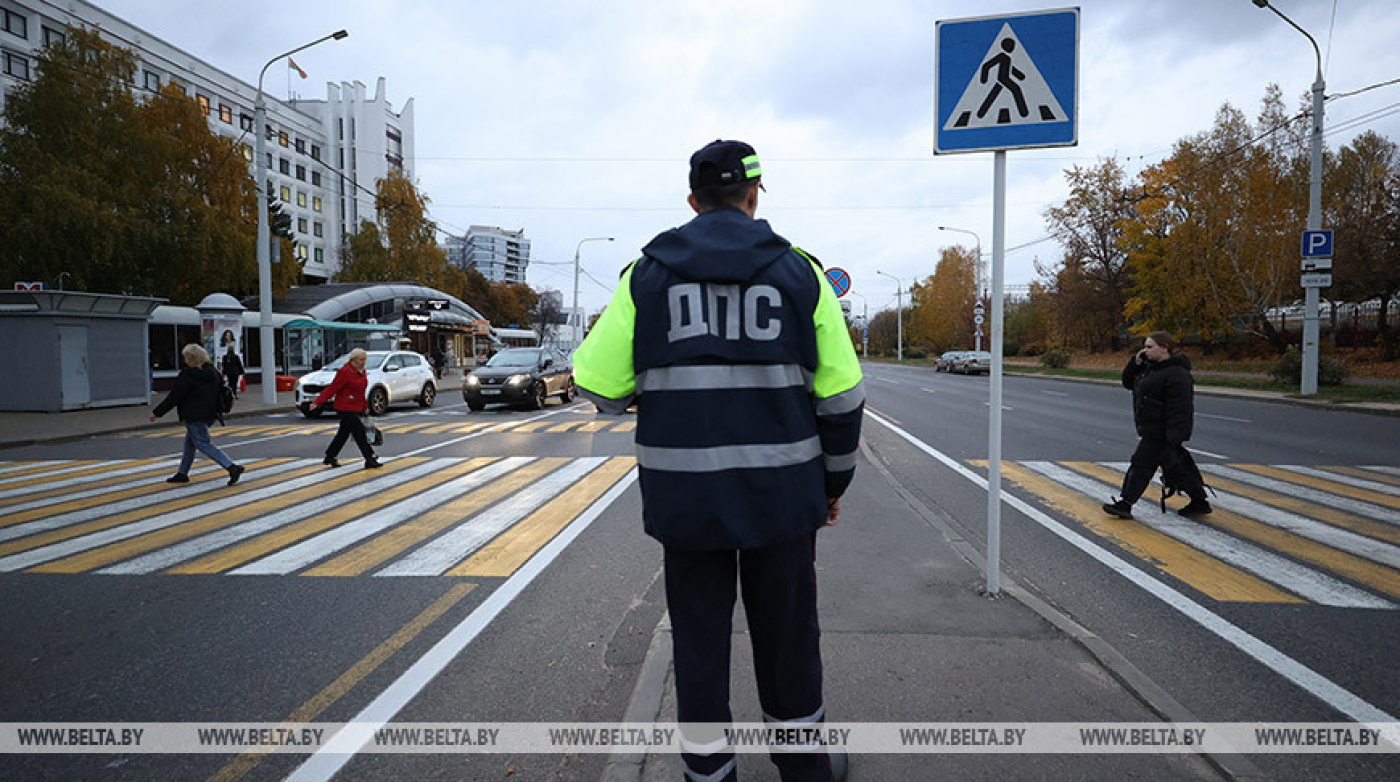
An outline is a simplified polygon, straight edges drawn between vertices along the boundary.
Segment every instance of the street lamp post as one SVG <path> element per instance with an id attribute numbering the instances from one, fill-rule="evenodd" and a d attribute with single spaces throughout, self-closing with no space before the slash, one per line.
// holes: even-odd
<path id="1" fill-rule="evenodd" d="M 1265 0 L 1252 0 L 1256 6 L 1270 10 L 1307 38 L 1314 48 L 1317 65 L 1315 78 L 1312 88 L 1312 125 L 1310 141 L 1310 180 L 1307 228 L 1311 232 L 1322 228 L 1321 192 L 1322 182 L 1322 143 L 1324 123 L 1324 102 L 1325 82 L 1322 71 L 1322 60 L 1318 44 L 1310 34 Z M 1315 395 L 1317 391 L 1320 329 L 1319 318 L 1319 287 L 1305 287 L 1305 308 L 1303 330 L 1302 372 L 1300 394 L 1305 397 Z"/>
<path id="2" fill-rule="evenodd" d="M 266 107 L 263 95 L 263 79 L 268 68 L 279 60 L 328 40 L 341 40 L 349 35 L 345 29 L 331 34 L 274 57 L 266 63 L 260 71 L 254 107 L 254 166 L 257 191 L 257 236 L 256 255 L 259 279 L 259 296 L 260 372 L 263 403 L 270 406 L 276 404 L 276 389 L 271 301 L 272 295 L 270 260 L 270 233 L 264 164 L 264 146 L 266 115 Z"/>
<path id="3" fill-rule="evenodd" d="M 982 267 L 982 256 L 980 246 L 980 236 L 974 231 L 944 226 L 938 226 L 938 231 L 950 231 L 969 234 L 976 240 L 975 289 L 974 293 L 980 303 L 984 291 L 984 283 Z M 975 350 L 981 351 L 980 323 L 976 328 L 975 345 Z"/>
<path id="4" fill-rule="evenodd" d="M 862 328 L 862 358 L 868 358 L 868 300 L 861 294 L 851 290 L 850 293 L 861 298 L 863 303 Z"/>
<path id="5" fill-rule="evenodd" d="M 582 244 L 591 241 L 605 241 L 610 242 L 614 241 L 614 237 L 591 237 L 580 240 L 576 247 L 574 259 L 573 298 L 571 317 L 573 321 L 573 348 L 577 349 L 581 341 L 582 320 L 584 315 L 578 310 L 580 263 L 580 253 Z"/>
<path id="6" fill-rule="evenodd" d="M 877 274 L 888 277 L 895 280 L 897 284 L 897 360 L 902 363 L 902 280 L 890 274 L 877 270 Z"/>

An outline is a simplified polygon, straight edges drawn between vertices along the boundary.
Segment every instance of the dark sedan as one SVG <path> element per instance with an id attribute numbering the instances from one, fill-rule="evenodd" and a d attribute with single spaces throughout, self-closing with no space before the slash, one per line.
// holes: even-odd
<path id="1" fill-rule="evenodd" d="M 508 348 L 499 352 L 483 365 L 470 372 L 464 379 L 462 390 L 464 400 L 472 411 L 480 411 L 489 403 L 501 403 L 527 406 L 533 409 L 543 408 L 549 396 L 558 395 L 565 404 L 572 401 L 576 395 L 572 367 L 564 359 L 547 348 Z"/>

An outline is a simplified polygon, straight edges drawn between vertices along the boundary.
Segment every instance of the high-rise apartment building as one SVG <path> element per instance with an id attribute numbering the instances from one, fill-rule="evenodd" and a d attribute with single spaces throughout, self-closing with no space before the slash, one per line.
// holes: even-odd
<path id="1" fill-rule="evenodd" d="M 473 225 L 463 237 L 449 237 L 444 246 L 449 263 L 464 269 L 470 268 L 475 269 L 489 280 L 496 282 L 524 283 L 529 262 L 530 250 L 530 240 L 524 237 L 524 229 L 512 231 L 497 227 Z"/>
<path id="2" fill-rule="evenodd" d="M 362 82 L 327 83 L 325 100 L 278 100 L 264 91 L 267 119 L 264 161 L 252 161 L 255 84 L 249 84 L 83 0 L 0 0 L 0 122 L 9 93 L 38 76 L 39 50 L 74 26 L 98 30 L 105 40 L 132 51 L 138 59 L 133 90 L 150 95 L 172 82 L 199 104 L 215 133 L 243 142 L 248 163 L 266 166 L 269 192 L 281 199 L 283 212 L 291 216 L 295 255 L 308 282 L 325 281 L 340 267 L 338 251 L 347 232 L 353 232 L 362 220 L 375 220 L 374 194 L 377 181 L 394 169 L 411 178 L 414 158 L 414 112 L 411 98 L 396 112 L 385 96 L 385 79 L 379 78 L 372 97 Z"/>

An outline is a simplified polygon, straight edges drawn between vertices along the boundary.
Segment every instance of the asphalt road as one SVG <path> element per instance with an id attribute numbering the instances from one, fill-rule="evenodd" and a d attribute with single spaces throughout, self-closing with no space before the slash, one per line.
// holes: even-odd
<path id="1" fill-rule="evenodd" d="M 1130 393 L 1119 386 L 1012 377 L 1003 384 L 1003 488 L 1085 543 L 1077 546 L 1032 516 L 1002 505 L 1002 570 L 1111 644 L 1204 722 L 1325 722 L 1400 714 L 1400 678 L 1396 677 L 1392 653 L 1400 636 L 1400 469 L 1400 419 L 1198 395 L 1195 434 L 1189 445 L 1221 496 L 1207 525 L 1158 512 L 1155 485 L 1136 507 L 1137 522 L 1112 521 L 1097 508 L 1112 496 L 1137 439 L 1132 430 Z M 924 369 L 866 365 L 870 410 L 892 423 L 867 425 L 865 434 L 878 456 L 909 490 L 931 507 L 938 508 L 982 552 L 986 546 L 986 494 L 908 439 L 914 438 L 980 477 L 986 474 L 989 377 L 941 375 Z M 1274 755 L 1251 758 L 1271 778 L 1392 779 L 1400 765 L 1361 757 Z M 1106 552 L 1123 563 L 1118 571 L 1091 556 L 1090 549 Z M 1168 603 L 1168 599 L 1195 603 L 1194 616 Z M 1134 578 L 1157 585 L 1158 595 L 1135 583 Z M 1327 468 L 1312 475 L 1283 467 Z"/>

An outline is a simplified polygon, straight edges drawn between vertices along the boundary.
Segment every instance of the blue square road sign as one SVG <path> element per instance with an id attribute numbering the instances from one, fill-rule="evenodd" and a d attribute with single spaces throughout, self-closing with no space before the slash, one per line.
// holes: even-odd
<path id="1" fill-rule="evenodd" d="M 1302 234 L 1301 254 L 1303 258 L 1329 258 L 1333 256 L 1333 229 L 1321 229 L 1319 230 L 1305 230 Z"/>

